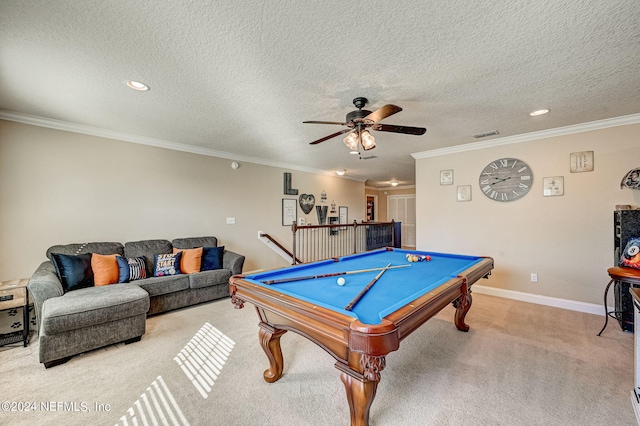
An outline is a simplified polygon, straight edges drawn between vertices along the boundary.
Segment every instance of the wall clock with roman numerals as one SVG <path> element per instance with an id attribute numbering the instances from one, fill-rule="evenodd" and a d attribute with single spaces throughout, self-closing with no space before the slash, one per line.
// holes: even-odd
<path id="1" fill-rule="evenodd" d="M 500 202 L 508 202 L 520 199 L 526 195 L 531 188 L 533 181 L 533 174 L 531 168 L 523 161 L 513 158 L 502 158 L 489 163 L 481 172 L 479 178 L 479 185 L 481 190 L 484 195 L 493 200 Z"/>

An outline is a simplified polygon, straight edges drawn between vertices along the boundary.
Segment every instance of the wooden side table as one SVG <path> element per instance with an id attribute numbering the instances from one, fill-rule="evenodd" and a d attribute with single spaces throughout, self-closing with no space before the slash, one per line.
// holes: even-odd
<path id="1" fill-rule="evenodd" d="M 5 310 L 22 307 L 23 311 L 23 326 L 22 337 L 18 332 L 7 335 L 9 337 L 3 337 L 0 334 L 0 346 L 18 342 L 22 339 L 25 348 L 29 340 L 29 298 L 27 286 L 30 279 L 27 278 L 0 282 L 0 310 Z"/>

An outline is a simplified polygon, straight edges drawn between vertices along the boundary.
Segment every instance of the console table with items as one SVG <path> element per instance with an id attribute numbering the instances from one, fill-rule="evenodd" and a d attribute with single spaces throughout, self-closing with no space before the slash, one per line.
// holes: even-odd
<path id="1" fill-rule="evenodd" d="M 29 339 L 29 296 L 27 286 L 30 279 L 18 279 L 14 280 L 0 282 L 0 311 L 22 308 L 22 332 L 13 332 L 6 334 L 0 334 L 0 346 L 16 343 L 22 340 L 24 348 L 27 346 Z"/>

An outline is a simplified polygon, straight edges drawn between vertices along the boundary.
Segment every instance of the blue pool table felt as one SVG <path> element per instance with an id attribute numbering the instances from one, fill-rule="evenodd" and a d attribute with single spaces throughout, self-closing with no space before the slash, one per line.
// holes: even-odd
<path id="1" fill-rule="evenodd" d="M 482 260 L 482 257 L 394 249 L 390 251 L 382 249 L 343 257 L 337 261 L 329 260 L 294 266 L 272 271 L 247 275 L 246 280 L 307 302 L 351 316 L 366 324 L 380 324 L 384 317 L 434 289 Z M 390 262 L 391 266 L 412 265 L 407 267 L 387 270 L 373 286 L 349 312 L 344 309 L 375 277 L 381 271 L 375 271 L 357 274 L 341 275 L 346 281 L 345 286 L 338 286 L 337 281 L 338 277 L 329 277 L 267 285 L 263 281 L 304 276 L 310 276 L 363 269 L 384 268 Z M 406 253 L 412 253 L 431 257 L 431 261 L 415 262 L 407 262 Z"/>

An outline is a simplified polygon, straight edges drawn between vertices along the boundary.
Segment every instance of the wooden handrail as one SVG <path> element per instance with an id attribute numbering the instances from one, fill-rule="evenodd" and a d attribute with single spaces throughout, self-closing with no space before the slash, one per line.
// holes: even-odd
<path id="1" fill-rule="evenodd" d="M 290 257 L 293 259 L 295 263 L 301 263 L 301 261 L 300 260 L 296 258 L 294 259 L 294 255 L 271 236 L 268 234 L 264 233 L 260 233 L 260 236 L 265 238 L 271 242 Z"/>

